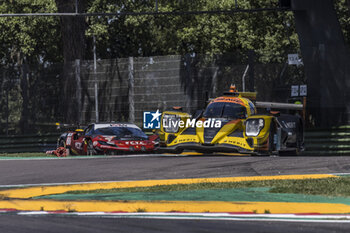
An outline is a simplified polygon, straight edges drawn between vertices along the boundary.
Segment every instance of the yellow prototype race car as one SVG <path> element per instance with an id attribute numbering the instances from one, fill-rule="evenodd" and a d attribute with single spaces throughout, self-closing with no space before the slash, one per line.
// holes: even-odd
<path id="1" fill-rule="evenodd" d="M 161 126 L 158 133 L 160 141 L 160 152 L 180 153 L 184 150 L 190 150 L 204 153 L 221 152 L 228 152 L 256 154 L 278 154 L 281 152 L 288 152 L 293 154 L 297 154 L 304 149 L 304 144 L 303 121 L 299 115 L 283 114 L 279 112 L 272 112 L 271 109 L 282 109 L 303 110 L 303 104 L 289 104 L 266 102 L 254 102 L 257 94 L 248 92 L 238 93 L 233 85 L 230 90 L 222 96 L 211 100 L 204 111 L 198 111 L 193 117 L 179 108 L 163 112 L 161 118 Z M 269 110 L 267 114 L 257 114 L 257 107 L 265 108 Z"/>

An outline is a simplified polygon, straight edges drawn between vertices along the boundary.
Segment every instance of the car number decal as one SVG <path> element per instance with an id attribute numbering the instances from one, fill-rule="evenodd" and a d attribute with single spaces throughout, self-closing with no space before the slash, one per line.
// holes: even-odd
<path id="1" fill-rule="evenodd" d="M 72 141 L 72 137 L 73 133 L 68 133 L 66 142 L 67 143 L 65 144 L 70 146 Z"/>
<path id="2" fill-rule="evenodd" d="M 78 142 L 76 142 L 75 145 L 76 149 L 80 149 L 78 150 L 82 149 L 82 143 Z"/>

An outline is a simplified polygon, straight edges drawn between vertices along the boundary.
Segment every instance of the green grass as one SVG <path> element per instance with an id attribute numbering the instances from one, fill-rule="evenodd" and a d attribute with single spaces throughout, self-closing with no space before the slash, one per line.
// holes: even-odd
<path id="1" fill-rule="evenodd" d="M 103 189 L 87 191 L 76 191 L 66 192 L 69 194 L 109 193 L 126 192 L 159 192 L 182 191 L 213 189 L 226 189 L 239 188 L 262 187 L 271 187 L 270 192 L 275 193 L 290 193 L 312 195 L 339 196 L 350 197 L 350 177 L 340 177 L 338 178 L 312 179 L 298 180 L 276 180 L 256 181 L 213 183 L 186 184 L 170 185 L 164 185 L 148 187 L 125 188 L 115 189 Z"/>
<path id="2" fill-rule="evenodd" d="M 342 177 L 338 178 L 332 178 L 313 180 L 295 180 L 285 183 L 282 185 L 275 186 L 269 191 L 275 193 L 294 193 L 301 194 L 316 195 L 335 196 L 339 196 L 350 197 L 350 177 Z"/>
<path id="3" fill-rule="evenodd" d="M 45 153 L 35 152 L 31 152 L 33 153 L 0 153 L 0 157 L 57 157 L 54 155 L 48 155 Z"/>

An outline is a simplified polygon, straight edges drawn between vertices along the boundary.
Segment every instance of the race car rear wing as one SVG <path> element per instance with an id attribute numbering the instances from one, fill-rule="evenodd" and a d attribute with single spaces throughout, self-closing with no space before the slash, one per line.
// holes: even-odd
<path id="1" fill-rule="evenodd" d="M 263 102 L 257 101 L 256 100 L 255 105 L 257 108 L 276 109 L 281 109 L 298 110 L 303 110 L 303 104 L 297 104 L 285 103 L 267 102 Z"/>
<path id="2" fill-rule="evenodd" d="M 306 120 L 306 99 L 304 99 L 304 104 L 299 104 L 285 103 L 267 102 L 262 102 L 256 101 L 255 104 L 256 108 L 263 108 L 267 110 L 268 110 L 268 108 L 273 115 L 272 109 L 283 109 L 300 111 L 301 115 L 304 120 Z"/>

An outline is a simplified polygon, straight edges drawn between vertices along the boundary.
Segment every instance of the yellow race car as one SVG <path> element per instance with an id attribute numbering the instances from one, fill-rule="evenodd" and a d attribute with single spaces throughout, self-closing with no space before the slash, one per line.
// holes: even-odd
<path id="1" fill-rule="evenodd" d="M 238 93 L 232 85 L 230 91 L 219 97 L 211 100 L 204 111 L 199 111 L 193 116 L 183 111 L 179 108 L 163 112 L 161 119 L 161 127 L 158 133 L 160 141 L 160 152 L 180 153 L 184 150 L 190 150 L 204 153 L 221 152 L 230 152 L 256 154 L 277 154 L 280 152 L 287 152 L 298 153 L 304 149 L 304 143 L 303 122 L 300 116 L 269 111 L 268 114 L 257 114 L 257 105 L 270 110 L 276 108 L 286 108 L 296 110 L 300 110 L 304 107 L 300 104 L 287 104 L 263 102 L 255 102 L 256 93 Z"/>

